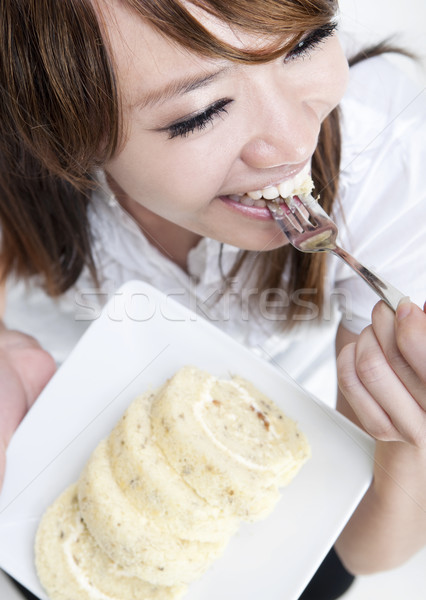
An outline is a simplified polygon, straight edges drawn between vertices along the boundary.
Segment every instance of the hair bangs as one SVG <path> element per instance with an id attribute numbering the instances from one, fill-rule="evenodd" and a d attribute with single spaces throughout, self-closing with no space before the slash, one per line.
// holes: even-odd
<path id="1" fill-rule="evenodd" d="M 205 56 L 241 62 L 265 62 L 287 53 L 300 41 L 305 33 L 330 23 L 336 15 L 338 4 L 336 0 L 252 0 L 248 2 L 244 0 L 195 0 L 121 0 L 149 22 L 164 35 L 190 50 Z M 197 10 L 201 10 L 237 32 L 251 33 L 260 39 L 254 48 L 239 48 L 227 43 L 216 36 L 198 21 L 194 14 Z"/>

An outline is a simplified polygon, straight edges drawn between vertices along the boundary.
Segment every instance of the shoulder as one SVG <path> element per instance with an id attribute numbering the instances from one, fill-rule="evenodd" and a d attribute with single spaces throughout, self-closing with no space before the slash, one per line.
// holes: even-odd
<path id="1" fill-rule="evenodd" d="M 408 75 L 405 71 L 392 61 L 392 55 L 382 55 L 375 58 L 365 60 L 351 68 L 348 87 L 341 104 L 342 116 L 342 130 L 345 143 L 366 137 L 369 143 L 373 143 L 376 136 L 381 139 L 398 138 L 410 131 L 414 131 L 425 126 L 426 112 L 426 97 L 425 90 Z M 404 61 L 409 61 L 408 57 L 400 59 Z M 381 144 L 380 139 L 376 141 Z"/>
<path id="2" fill-rule="evenodd" d="M 394 54 L 386 54 L 363 61 L 350 69 L 348 88 L 341 103 L 342 119 L 342 130 L 344 143 L 367 142 L 374 145 L 382 144 L 384 139 L 400 139 L 410 132 L 415 133 L 419 128 L 423 129 L 426 125 L 426 97 L 425 88 L 417 82 L 402 68 L 402 64 L 411 60 L 405 57 L 399 57 L 396 64 Z"/>
<path id="3" fill-rule="evenodd" d="M 389 188 L 390 185 L 396 185 L 395 192 L 409 189 L 417 192 L 423 188 L 423 166 L 426 155 L 426 92 L 390 60 L 388 56 L 384 55 L 364 61 L 352 68 L 347 92 L 341 103 L 342 123 L 341 191 L 343 196 L 359 194 L 362 189 L 371 191 L 371 184 Z"/>
<path id="4" fill-rule="evenodd" d="M 352 69 L 348 90 L 342 103 L 342 150 L 339 187 L 340 195 L 334 213 L 338 225 L 341 245 L 363 263 L 371 267 L 418 302 L 424 297 L 424 281 L 417 275 L 425 269 L 426 237 L 418 223 L 423 223 L 426 205 L 426 190 L 424 184 L 424 166 L 426 162 L 426 93 L 384 55 L 361 63 Z M 377 299 L 364 283 L 348 270 L 342 262 L 335 263 L 335 283 L 344 288 L 353 308 L 353 328 L 348 325 L 347 329 L 360 331 L 369 321 L 371 309 Z"/>

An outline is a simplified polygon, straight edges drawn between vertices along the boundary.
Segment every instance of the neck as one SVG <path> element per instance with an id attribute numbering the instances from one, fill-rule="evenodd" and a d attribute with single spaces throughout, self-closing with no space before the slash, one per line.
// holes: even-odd
<path id="1" fill-rule="evenodd" d="M 185 271 L 187 273 L 187 261 L 190 250 L 195 247 L 201 238 L 201 236 L 178 225 L 154 213 L 142 205 L 132 199 L 108 176 L 107 178 L 109 186 L 114 193 L 117 200 L 124 209 L 134 219 L 149 242 L 161 252 L 165 256 Z"/>

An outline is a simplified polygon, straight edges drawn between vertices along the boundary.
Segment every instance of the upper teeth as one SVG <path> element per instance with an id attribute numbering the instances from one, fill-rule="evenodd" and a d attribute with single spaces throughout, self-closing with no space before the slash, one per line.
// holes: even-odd
<path id="1" fill-rule="evenodd" d="M 313 187 L 313 183 L 309 173 L 310 166 L 309 162 L 300 172 L 291 179 L 289 179 L 275 186 L 269 186 L 261 190 L 250 191 L 240 197 L 243 198 L 247 198 L 247 196 L 252 200 L 257 201 L 262 199 L 269 200 L 273 200 L 279 198 L 287 198 L 295 195 L 308 194 L 310 193 Z"/>

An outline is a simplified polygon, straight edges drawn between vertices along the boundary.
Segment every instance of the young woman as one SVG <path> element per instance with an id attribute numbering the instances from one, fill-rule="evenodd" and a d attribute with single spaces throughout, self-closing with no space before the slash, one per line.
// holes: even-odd
<path id="1" fill-rule="evenodd" d="M 292 249 L 270 216 L 263 200 L 310 172 L 322 203 L 338 222 L 344 247 L 375 268 L 422 306 L 426 293 L 424 278 L 426 243 L 422 231 L 426 197 L 422 186 L 426 111 L 416 91 L 381 56 L 356 65 L 349 75 L 348 63 L 335 30 L 336 2 L 329 0 L 244 0 L 226 1 L 151 0 L 3 0 L 1 10 L 0 214 L 2 280 L 4 284 L 5 323 L 0 334 L 0 474 L 5 468 L 4 451 L 14 429 L 90 321 L 88 316 L 111 292 L 128 279 L 141 278 L 194 307 L 234 337 L 274 361 L 305 383 L 321 370 L 327 329 L 336 337 L 340 389 L 336 407 L 377 438 L 375 480 L 336 543 L 335 567 L 350 581 L 349 573 L 373 572 L 398 566 L 424 545 L 426 538 L 426 315 L 418 306 L 405 301 L 395 315 L 381 302 L 370 312 L 376 300 L 362 281 L 328 256 L 300 254 Z M 343 589 L 323 592 L 325 598 L 337 597 Z"/>

